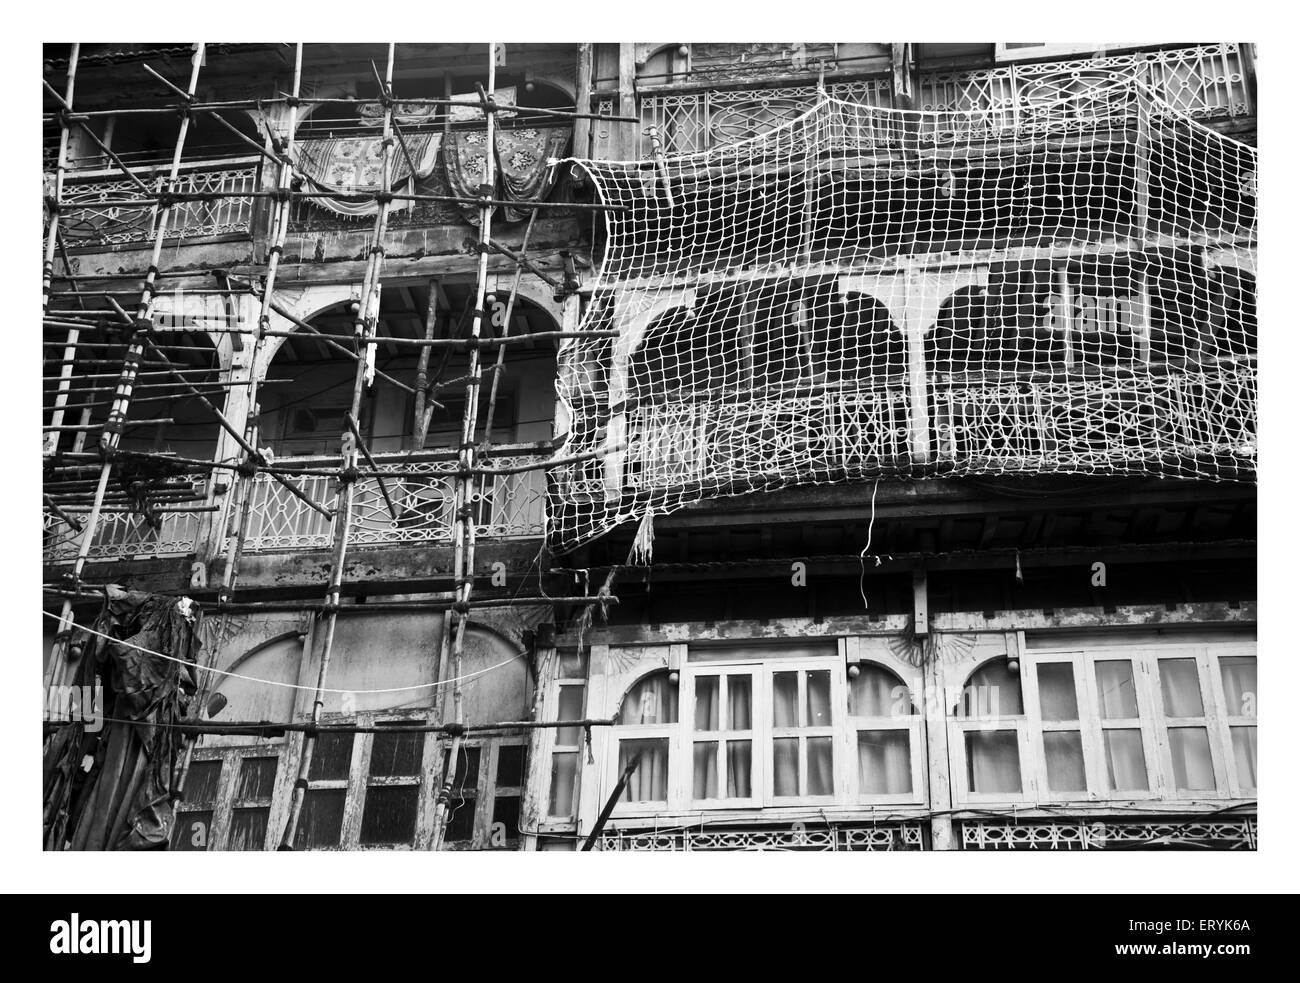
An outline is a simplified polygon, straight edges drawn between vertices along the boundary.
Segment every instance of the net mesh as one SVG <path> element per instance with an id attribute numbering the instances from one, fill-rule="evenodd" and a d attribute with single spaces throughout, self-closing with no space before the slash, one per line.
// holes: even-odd
<path id="1" fill-rule="evenodd" d="M 709 497 L 810 483 L 945 474 L 1149 474 L 1183 478 L 1253 480 L 1256 454 L 1256 150 L 1187 118 L 1132 81 L 1116 81 L 1012 112 L 925 113 L 884 109 L 823 97 L 807 113 L 759 136 L 700 153 L 624 162 L 579 160 L 608 206 L 603 256 L 582 327 L 618 335 L 570 341 L 560 353 L 559 428 L 569 436 L 564 454 L 602 452 L 604 456 L 550 472 L 549 544 L 565 552 L 621 523 Z"/>

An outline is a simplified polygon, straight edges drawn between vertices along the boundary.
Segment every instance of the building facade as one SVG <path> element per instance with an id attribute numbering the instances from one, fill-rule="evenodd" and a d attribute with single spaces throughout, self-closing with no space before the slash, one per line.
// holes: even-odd
<path id="1" fill-rule="evenodd" d="M 1253 45 L 1235 42 L 1106 47 L 1052 44 L 681 44 L 84 46 L 47 49 L 45 424 L 46 683 L 90 679 L 77 664 L 110 586 L 194 603 L 199 687 L 187 721 L 296 723 L 277 732 L 187 731 L 170 849 L 356 849 L 853 850 L 1254 848 L 1256 835 L 1255 298 Z M 144 296 L 153 340 L 133 368 L 130 409 L 119 417 L 123 367 Z M 90 331 L 87 312 L 126 328 Z"/>

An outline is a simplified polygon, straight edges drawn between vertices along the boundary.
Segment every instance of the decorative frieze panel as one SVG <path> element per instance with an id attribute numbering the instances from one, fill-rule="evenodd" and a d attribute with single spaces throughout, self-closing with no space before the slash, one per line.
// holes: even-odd
<path id="1" fill-rule="evenodd" d="M 962 822 L 962 845 L 964 849 L 983 850 L 1085 850 L 1178 848 L 1257 849 L 1257 819 L 1249 818 L 1229 821 L 1153 821 L 1133 822 L 1089 821 L 1085 820 L 1013 823 L 989 821 Z"/>
<path id="2" fill-rule="evenodd" d="M 699 852 L 703 851 L 792 852 L 923 850 L 922 826 L 918 823 L 886 824 L 834 824 L 806 828 L 801 822 L 775 828 L 733 827 L 706 827 L 665 831 L 610 831 L 603 834 L 598 843 L 600 850 L 622 852 Z"/>

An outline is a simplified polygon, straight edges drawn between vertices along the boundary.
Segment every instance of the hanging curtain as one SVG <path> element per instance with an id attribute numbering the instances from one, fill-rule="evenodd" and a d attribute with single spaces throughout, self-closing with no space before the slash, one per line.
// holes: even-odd
<path id="1" fill-rule="evenodd" d="M 858 739 L 859 789 L 864 794 L 903 794 L 912 792 L 912 780 L 910 760 L 909 733 L 905 730 L 859 731 Z"/>
<path id="2" fill-rule="evenodd" d="M 727 727 L 731 730 L 752 730 L 752 681 L 750 676 L 733 675 L 728 677 L 727 686 L 727 702 L 728 708 Z"/>
<path id="3" fill-rule="evenodd" d="M 638 766 L 629 778 L 624 797 L 629 802 L 661 802 L 667 800 L 668 759 L 669 743 L 667 738 L 624 740 L 620 742 L 619 755 L 619 769 L 620 775 L 634 755 L 641 753 Z"/>
<path id="4" fill-rule="evenodd" d="M 720 676 L 698 676 L 695 681 L 695 701 L 694 730 L 699 731 L 715 731 L 720 729 L 719 710 L 719 698 Z"/>
<path id="5" fill-rule="evenodd" d="M 1020 771 L 1018 736 L 1016 731 L 976 732 L 968 730 L 966 737 L 968 784 L 969 791 L 977 793 L 1020 793 L 1022 789 Z"/>
<path id="6" fill-rule="evenodd" d="M 909 690 L 896 675 L 881 666 L 870 663 L 861 663 L 859 667 L 859 675 L 850 681 L 851 686 L 853 714 L 857 716 L 882 717 L 905 715 L 912 712 Z"/>
<path id="7" fill-rule="evenodd" d="M 1140 729 L 1105 729 L 1104 734 L 1104 747 L 1107 763 L 1109 787 L 1114 791 L 1144 791 L 1148 789 L 1148 782 L 1145 758 Z"/>
<path id="8" fill-rule="evenodd" d="M 713 799 L 718 797 L 717 757 L 718 742 L 695 742 L 693 749 L 693 796 L 695 800 Z"/>
<path id="9" fill-rule="evenodd" d="M 998 716 L 1019 715 L 1024 714 L 1019 676 L 1010 672 L 1007 660 L 999 659 L 984 665 L 971 674 L 963 694 L 963 716 Z"/>
<path id="10" fill-rule="evenodd" d="M 752 796 L 752 742 L 748 740 L 741 741 L 728 741 L 726 748 L 727 786 L 726 798 L 748 798 Z"/>
<path id="11" fill-rule="evenodd" d="M 499 170 L 501 188 L 505 199 L 524 202 L 544 200 L 553 186 L 558 169 L 548 165 L 548 161 L 562 156 L 572 137 L 572 126 L 555 126 L 498 130 L 495 136 L 495 149 Z M 506 206 L 503 210 L 506 222 L 518 222 L 528 220 L 531 210 Z"/>
<path id="12" fill-rule="evenodd" d="M 1069 663 L 1044 663 L 1037 667 L 1040 709 L 1043 720 L 1058 721 L 1071 721 L 1079 719 L 1073 668 Z"/>
<path id="13" fill-rule="evenodd" d="M 1246 716 L 1253 717 L 1257 715 L 1257 678 L 1256 659 L 1252 657 L 1223 657 L 1219 661 L 1227 713 L 1232 716 Z"/>
<path id="14" fill-rule="evenodd" d="M 297 166 L 316 190 L 367 196 L 381 190 L 384 153 L 382 137 L 377 134 L 360 137 L 305 139 L 296 142 Z M 406 154 L 398 143 L 394 145 L 391 170 L 391 186 L 396 193 L 413 193 L 415 181 L 428 177 L 433 172 L 442 140 L 442 134 L 427 133 L 423 134 L 404 134 Z M 372 216 L 378 212 L 378 203 L 371 197 L 357 197 L 348 199 L 312 198 L 312 204 L 348 218 Z M 410 207 L 412 202 L 395 199 L 390 206 L 391 211 Z"/>
<path id="15" fill-rule="evenodd" d="M 619 718 L 619 725 L 636 725 L 677 723 L 678 717 L 678 687 L 670 682 L 668 672 L 660 672 L 641 680 L 629 690 L 622 703 Z"/>
<path id="16" fill-rule="evenodd" d="M 557 171 L 546 164 L 549 159 L 561 156 L 571 138 L 572 127 L 562 126 L 494 130 L 496 163 L 493 194 L 512 201 L 540 201 L 550 193 Z M 444 158 L 448 180 L 454 196 L 477 197 L 486 177 L 487 134 L 484 128 L 451 130 L 447 135 L 447 147 Z M 505 206 L 499 211 L 505 221 L 512 224 L 529 218 L 530 209 Z M 458 207 L 466 220 L 475 226 L 479 223 L 479 206 L 459 202 Z"/>
<path id="17" fill-rule="evenodd" d="M 1043 734 L 1044 753 L 1049 789 L 1054 792 L 1082 792 L 1087 790 L 1080 732 L 1075 731 L 1048 731 Z"/>

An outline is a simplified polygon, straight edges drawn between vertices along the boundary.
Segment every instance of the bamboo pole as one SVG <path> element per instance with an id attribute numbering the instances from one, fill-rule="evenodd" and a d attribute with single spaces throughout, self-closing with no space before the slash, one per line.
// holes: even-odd
<path id="1" fill-rule="evenodd" d="M 143 351 L 143 333 L 137 328 L 122 364 L 122 370 L 112 408 L 100 439 L 100 452 L 104 458 L 91 510 L 87 518 L 72 571 L 73 583 L 79 581 L 93 543 L 113 466 L 113 459 L 130 403 L 135 377 Z M 155 285 L 171 208 L 166 205 L 157 214 L 150 261 L 144 280 L 137 312 L 137 323 L 146 322 L 152 312 Z M 57 684 L 65 672 L 72 614 L 70 599 L 65 601 L 59 635 L 66 639 L 57 653 L 52 654 L 46 679 L 47 686 Z M 189 125 L 189 116 L 183 116 L 179 125 L 168 178 L 168 188 L 176 181 Z M 192 98 L 197 87 L 205 46 L 201 41 L 193 53 L 187 95 Z M 48 280 L 44 305 L 48 306 Z M 51 227 L 51 240 L 57 228 L 56 224 Z M 52 271 L 52 260 L 47 267 Z"/>
<path id="2" fill-rule="evenodd" d="M 472 343 L 469 347 L 469 376 L 462 422 L 458 474 L 455 486 L 455 523 L 453 535 L 455 588 L 459 601 L 452 609 L 454 628 L 451 653 L 451 676 L 458 681 L 453 685 L 453 730 L 448 759 L 450 763 L 435 803 L 431 844 L 433 851 L 441 848 L 463 729 L 463 697 L 460 681 L 465 636 L 472 597 L 475 533 L 471 503 L 474 489 L 474 442 L 481 377 L 479 347 Z M 488 83 L 486 91 L 479 89 L 486 118 L 486 150 L 482 190 L 484 198 L 480 211 L 480 244 L 490 243 L 493 208 L 490 195 L 494 184 L 494 139 L 495 117 L 492 111 L 496 74 L 495 42 L 490 42 L 488 48 Z M 481 332 L 487 280 L 488 249 L 480 248 L 475 304 L 470 337 L 476 342 Z"/>
<path id="3" fill-rule="evenodd" d="M 360 450 L 351 431 L 351 422 L 360 418 L 365 387 L 373 377 L 369 369 L 373 357 L 379 312 L 384 241 L 391 200 L 381 200 L 376 217 L 370 253 L 354 327 L 355 335 L 368 356 L 357 361 L 349 419 L 341 436 L 344 453 L 330 579 L 325 601 L 323 638 L 311 713 L 313 727 L 319 725 L 334 640 L 358 474 L 357 463 Z M 298 772 L 279 849 L 291 850 L 301 816 L 314 747 L 314 731 L 304 732 Z M 392 82 L 395 56 L 395 43 L 389 42 L 383 86 L 384 110 L 381 187 L 390 188 L 394 155 Z"/>

